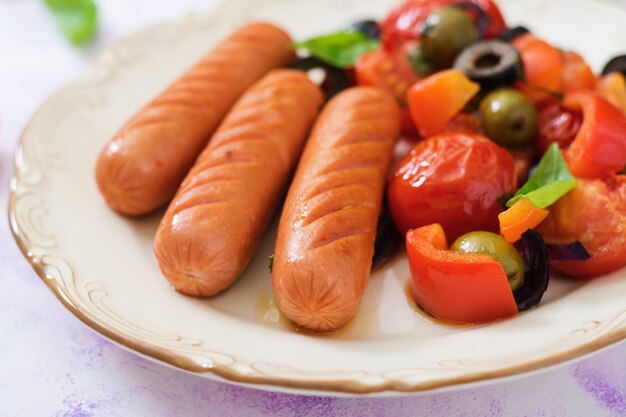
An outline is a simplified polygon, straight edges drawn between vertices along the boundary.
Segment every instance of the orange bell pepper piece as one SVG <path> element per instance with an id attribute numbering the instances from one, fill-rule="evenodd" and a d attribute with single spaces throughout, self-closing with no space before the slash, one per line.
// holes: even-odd
<path id="1" fill-rule="evenodd" d="M 466 105 L 480 90 L 480 86 L 470 80 L 461 72 L 454 69 L 439 72 L 416 83 L 408 90 L 407 99 L 412 118 L 422 137 L 429 137 L 442 131 L 447 125 Z"/>
<path id="2" fill-rule="evenodd" d="M 519 314 L 516 303 L 503 268 L 497 261 L 487 255 L 466 253 L 448 250 L 447 240 L 441 225 L 433 224 L 408 231 L 406 237 L 406 243 L 412 277 L 412 296 L 418 305 L 437 318 L 453 322 L 466 323 L 482 323 Z"/>
<path id="3" fill-rule="evenodd" d="M 500 226 L 500 233 L 508 242 L 513 243 L 517 242 L 521 237 L 524 232 L 537 226 L 548 216 L 549 211 L 536 206 L 529 200 L 524 197 L 507 210 L 498 215 Z"/>

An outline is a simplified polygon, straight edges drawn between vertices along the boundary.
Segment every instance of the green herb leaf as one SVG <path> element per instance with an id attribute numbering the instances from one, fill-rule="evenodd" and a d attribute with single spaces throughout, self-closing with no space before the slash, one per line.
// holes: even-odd
<path id="1" fill-rule="evenodd" d="M 63 33 L 74 45 L 79 46 L 83 45 L 90 41 L 97 29 L 97 8 L 92 0 L 43 0 L 52 13 L 59 28 Z"/>
<path id="2" fill-rule="evenodd" d="M 269 264 L 269 270 L 271 274 L 273 271 L 274 255 L 270 255 L 268 258 Z"/>
<path id="3" fill-rule="evenodd" d="M 507 207 L 510 207 L 522 198 L 527 198 L 536 206 L 540 208 L 546 208 L 577 186 L 577 182 L 571 174 L 557 144 L 553 143 L 544 155 L 538 165 L 535 171 L 528 180 L 517 192 L 514 197 L 507 202 Z"/>
<path id="4" fill-rule="evenodd" d="M 303 48 L 309 51 L 309 53 L 321 60 L 333 66 L 340 68 L 348 68 L 353 66 L 361 54 L 371 51 L 379 49 L 380 45 L 378 41 L 367 36 L 360 31 L 348 30 L 324 35 L 316 37 L 300 42 L 294 43 L 293 46 L 297 48 Z"/>

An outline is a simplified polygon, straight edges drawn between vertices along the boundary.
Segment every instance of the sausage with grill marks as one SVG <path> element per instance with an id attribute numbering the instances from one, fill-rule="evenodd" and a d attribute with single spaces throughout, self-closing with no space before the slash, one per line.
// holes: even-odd
<path id="1" fill-rule="evenodd" d="M 393 98 L 381 90 L 368 87 L 355 87 L 342 92 L 329 102 L 317 121 L 305 149 L 286 199 L 279 225 L 273 265 L 273 288 L 276 299 L 283 313 L 299 326 L 318 332 L 326 332 L 338 329 L 354 316 L 366 286 L 372 262 L 377 223 L 381 208 L 385 179 L 392 155 L 392 149 L 400 130 L 400 111 Z"/>
<path id="2" fill-rule="evenodd" d="M 231 106 L 246 89 L 272 69 L 284 66 L 296 57 L 289 46 L 291 40 L 288 34 L 276 26 L 266 23 L 251 23 L 240 28 L 223 41 L 185 74 L 131 118 L 103 149 L 98 158 L 96 168 L 96 181 L 102 195 L 109 206 L 121 214 L 132 216 L 144 215 L 166 204 L 172 197 L 195 160 Z"/>
<path id="3" fill-rule="evenodd" d="M 251 258 L 271 217 L 285 190 L 312 124 L 323 101 L 322 92 L 302 72 L 294 70 L 277 70 L 270 73 L 247 91 L 235 105 L 187 175 L 161 222 L 155 239 L 154 250 L 163 274 L 177 290 L 187 295 L 204 297 L 214 295 L 227 288 L 242 272 Z"/>

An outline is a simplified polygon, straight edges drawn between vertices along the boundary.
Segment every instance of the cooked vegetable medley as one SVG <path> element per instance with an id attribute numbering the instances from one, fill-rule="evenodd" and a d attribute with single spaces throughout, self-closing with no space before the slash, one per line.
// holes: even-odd
<path id="1" fill-rule="evenodd" d="M 396 166 L 387 186 L 388 221 L 381 220 L 379 235 L 395 236 L 392 225 L 405 236 L 412 277 L 412 295 L 417 304 L 435 317 L 453 322 L 479 323 L 511 316 L 538 304 L 548 285 L 549 271 L 576 278 L 592 278 L 611 273 L 626 265 L 626 54 L 610 59 L 600 74 L 595 74 L 580 53 L 560 49 L 523 26 L 508 26 L 493 0 L 407 0 L 391 11 L 382 21 L 363 20 L 336 32 L 296 43 L 305 55 L 303 68 L 319 67 L 325 70 L 328 97 L 352 84 L 377 86 L 392 95 L 403 108 L 403 140 L 414 141 L 413 147 Z M 393 238 L 381 237 L 376 249 L 385 253 L 376 259 L 389 259 Z"/>

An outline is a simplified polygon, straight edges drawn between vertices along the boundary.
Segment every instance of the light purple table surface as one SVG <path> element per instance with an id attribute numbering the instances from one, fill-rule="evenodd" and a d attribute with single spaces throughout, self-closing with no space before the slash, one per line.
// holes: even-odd
<path id="1" fill-rule="evenodd" d="M 80 74 L 92 57 L 113 41 L 153 23 L 177 18 L 193 11 L 208 11 L 219 2 L 212 0 L 144 0 L 138 1 L 108 0 L 99 2 L 101 26 L 98 39 L 86 50 L 73 49 L 59 34 L 40 0 L 0 0 L 0 417 L 166 416 L 170 417 L 225 416 L 356 416 L 360 417 L 405 416 L 615 416 L 626 417 L 626 343 L 621 343 L 581 360 L 543 372 L 481 386 L 392 398 L 327 398 L 274 393 L 207 380 L 143 359 L 104 340 L 66 311 L 30 268 L 13 241 L 6 220 L 8 181 L 12 168 L 12 154 L 22 129 L 39 104 L 56 89 Z"/>

